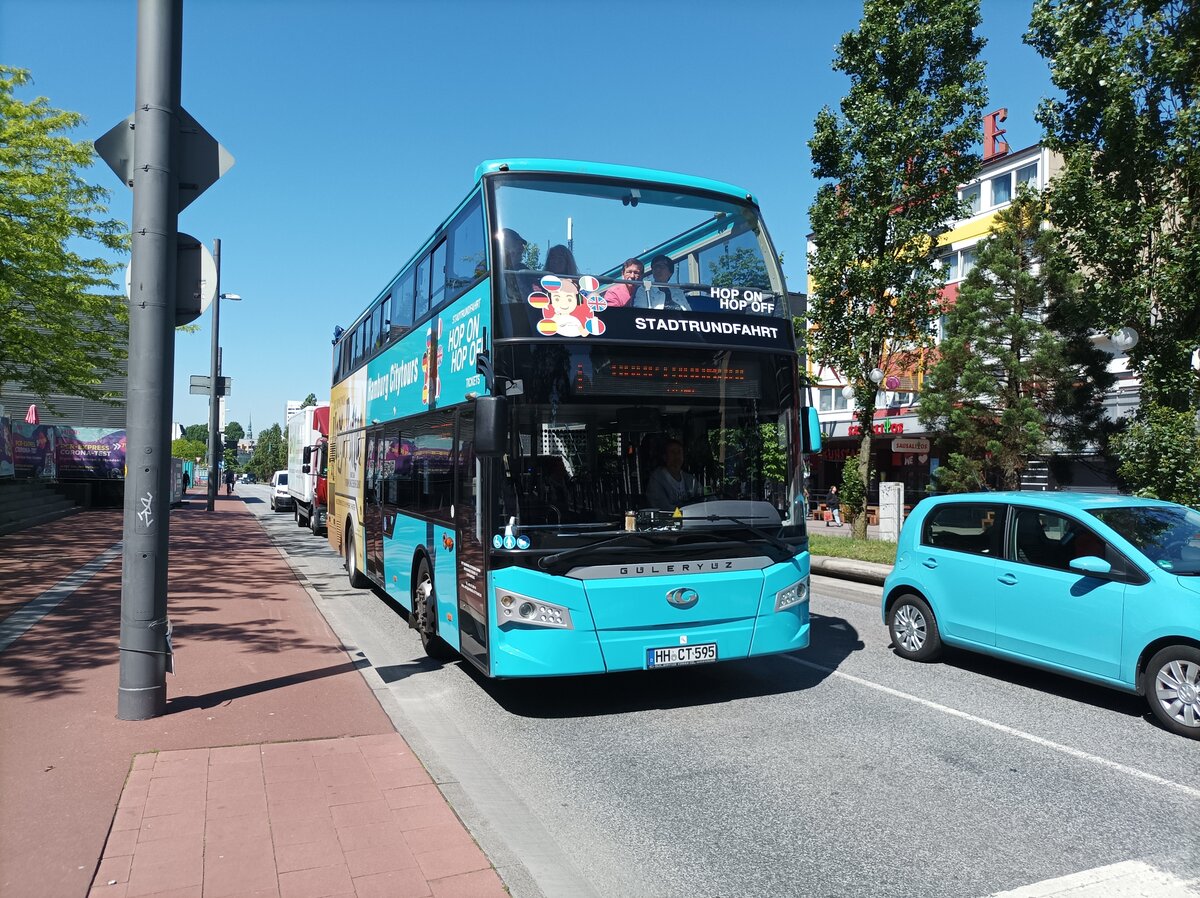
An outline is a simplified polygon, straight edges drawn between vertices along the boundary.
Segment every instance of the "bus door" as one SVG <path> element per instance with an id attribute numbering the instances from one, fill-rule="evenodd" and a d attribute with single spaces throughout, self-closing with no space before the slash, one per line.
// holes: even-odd
<path id="1" fill-rule="evenodd" d="M 454 523 L 458 545 L 456 578 L 461 655 L 489 674 L 487 612 L 487 554 L 483 529 L 485 518 L 482 501 L 482 466 L 474 451 L 473 409 L 468 405 L 458 416 L 455 462 L 455 481 Z"/>
<path id="2" fill-rule="evenodd" d="M 383 580 L 383 494 L 384 480 L 383 473 L 386 449 L 382 428 L 373 428 L 367 433 L 367 464 L 364 481 L 364 526 L 366 534 L 365 550 L 366 558 L 366 571 L 378 580 Z"/>

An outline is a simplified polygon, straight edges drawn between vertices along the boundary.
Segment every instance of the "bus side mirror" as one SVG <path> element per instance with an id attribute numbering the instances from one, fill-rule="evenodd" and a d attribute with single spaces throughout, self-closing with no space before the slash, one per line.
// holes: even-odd
<path id="1" fill-rule="evenodd" d="M 479 457 L 499 457 L 505 452 L 507 441 L 507 396 L 479 396 L 475 401 L 475 451 Z"/>
<path id="2" fill-rule="evenodd" d="M 816 408 L 809 406 L 804 409 L 805 414 L 802 418 L 802 451 L 807 454 L 812 454 L 820 452 L 822 443 L 819 416 Z"/>

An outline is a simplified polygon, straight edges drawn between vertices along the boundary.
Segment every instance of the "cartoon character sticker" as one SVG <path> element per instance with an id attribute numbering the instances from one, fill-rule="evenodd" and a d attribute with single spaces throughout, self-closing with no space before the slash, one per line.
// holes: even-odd
<path id="1" fill-rule="evenodd" d="M 604 334 L 606 324 L 597 316 L 607 308 L 607 303 L 599 292 L 599 281 L 593 276 L 582 276 L 577 280 L 548 275 L 540 280 L 540 289 L 530 294 L 527 300 L 532 307 L 541 311 L 544 317 L 537 324 L 537 331 L 544 336 L 582 337 Z"/>

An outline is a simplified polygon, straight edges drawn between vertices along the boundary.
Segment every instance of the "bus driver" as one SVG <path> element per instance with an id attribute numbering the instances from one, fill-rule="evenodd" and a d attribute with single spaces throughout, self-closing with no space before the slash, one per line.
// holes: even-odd
<path id="1" fill-rule="evenodd" d="M 646 496 L 649 505 L 656 509 L 674 509 L 691 497 L 697 494 L 696 482 L 693 476 L 682 470 L 684 451 L 683 443 L 676 439 L 670 439 L 665 443 L 664 464 L 652 471 L 647 485 Z"/>

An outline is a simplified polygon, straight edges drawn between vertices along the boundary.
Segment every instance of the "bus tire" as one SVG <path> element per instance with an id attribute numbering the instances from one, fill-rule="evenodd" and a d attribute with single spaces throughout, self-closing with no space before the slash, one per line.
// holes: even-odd
<path id="1" fill-rule="evenodd" d="M 358 569 L 357 564 L 354 540 L 351 530 L 349 520 L 346 526 L 344 545 L 345 563 L 350 586 L 355 589 L 364 589 L 369 586 L 369 582 L 363 573 Z"/>
<path id="2" fill-rule="evenodd" d="M 435 660 L 445 660 L 453 656 L 453 650 L 437 633 L 438 622 L 436 608 L 436 597 L 428 560 L 423 556 L 418 564 L 412 592 L 412 614 L 410 620 L 413 626 L 419 633 L 423 648 L 428 657 Z"/>

